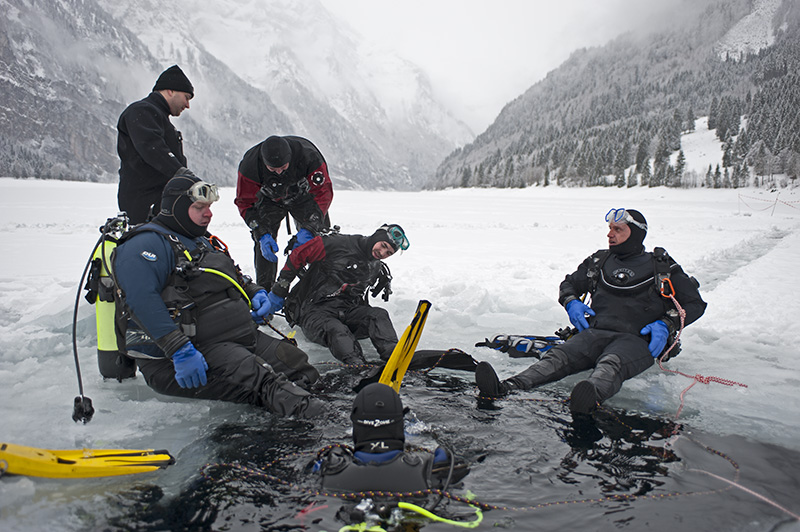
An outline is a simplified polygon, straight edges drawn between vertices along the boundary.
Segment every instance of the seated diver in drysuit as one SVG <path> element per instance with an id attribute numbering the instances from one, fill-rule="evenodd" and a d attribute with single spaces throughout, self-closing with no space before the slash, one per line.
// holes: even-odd
<path id="1" fill-rule="evenodd" d="M 123 292 L 133 323 L 145 341 L 139 345 L 128 344 L 129 355 L 135 357 L 148 385 L 157 392 L 167 395 L 245 403 L 265 408 L 280 415 L 313 416 L 321 410 L 321 402 L 310 395 L 307 389 L 320 375 L 309 363 L 305 353 L 287 341 L 271 337 L 259 331 L 247 303 L 249 299 L 255 312 L 267 302 L 266 291 L 243 276 L 223 246 L 216 245 L 206 230 L 211 218 L 210 205 L 219 198 L 216 186 L 204 182 L 189 171 L 170 179 L 162 192 L 161 212 L 152 222 L 136 227 L 123 237 L 113 256 L 114 279 Z"/>
<path id="2" fill-rule="evenodd" d="M 414 492 L 447 487 L 461 480 L 470 471 L 465 463 L 439 446 L 434 452 L 405 450 L 404 409 L 399 395 L 389 386 L 379 383 L 372 383 L 363 388 L 356 396 L 351 414 L 354 448 L 339 446 L 324 450 L 314 466 L 313 471 L 321 476 L 323 490 L 350 492 L 382 491 L 387 492 Z"/>

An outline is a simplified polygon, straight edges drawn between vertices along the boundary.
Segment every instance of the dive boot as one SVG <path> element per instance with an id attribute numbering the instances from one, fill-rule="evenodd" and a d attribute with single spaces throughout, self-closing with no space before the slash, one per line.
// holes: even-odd
<path id="1" fill-rule="evenodd" d="M 507 383 L 500 381 L 493 367 L 487 362 L 479 362 L 476 367 L 475 372 L 476 383 L 482 396 L 489 397 L 501 397 L 506 395 L 510 392 L 510 388 Z"/>
<path id="2" fill-rule="evenodd" d="M 291 414 L 303 419 L 311 419 L 320 417 L 327 412 L 326 411 L 325 403 L 317 398 L 309 396 L 297 405 Z"/>
<path id="3" fill-rule="evenodd" d="M 592 413 L 598 405 L 598 394 L 595 386 L 590 380 L 584 380 L 577 383 L 571 392 L 570 401 L 570 409 L 573 414 L 582 414 L 587 415 Z"/>

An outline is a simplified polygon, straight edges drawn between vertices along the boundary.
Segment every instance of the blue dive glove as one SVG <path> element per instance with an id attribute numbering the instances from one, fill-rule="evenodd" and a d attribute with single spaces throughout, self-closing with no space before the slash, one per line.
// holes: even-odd
<path id="1" fill-rule="evenodd" d="M 195 348 L 191 342 L 187 342 L 173 354 L 172 359 L 175 370 L 175 378 L 181 388 L 196 388 L 207 384 L 206 370 L 208 366 L 202 354 Z"/>
<path id="2" fill-rule="evenodd" d="M 265 316 L 273 314 L 283 308 L 284 298 L 278 296 L 271 292 L 268 293 L 264 290 L 259 290 L 251 301 L 253 306 L 253 311 L 251 311 L 251 318 L 257 323 L 263 323 L 265 320 Z"/>
<path id="3" fill-rule="evenodd" d="M 251 299 L 251 305 L 252 311 L 257 312 L 260 308 L 261 310 L 266 303 L 268 306 L 268 295 L 265 289 L 258 290 L 255 295 Z"/>
<path id="4" fill-rule="evenodd" d="M 279 248 L 273 237 L 269 234 L 265 234 L 260 238 L 259 242 L 262 256 L 269 262 L 277 262 L 278 260 L 275 254 L 279 249 Z"/>
<path id="5" fill-rule="evenodd" d="M 581 301 L 577 299 L 574 299 L 567 303 L 565 307 L 571 323 L 579 330 L 579 332 L 589 328 L 589 325 L 585 317 L 585 313 L 595 317 L 595 312 Z"/>
<path id="6" fill-rule="evenodd" d="M 649 351 L 653 358 L 658 358 L 666 345 L 669 335 L 669 331 L 667 326 L 662 320 L 657 320 L 647 325 L 641 329 L 640 334 L 645 335 L 650 334 L 651 338 L 648 347 Z"/>
<path id="7" fill-rule="evenodd" d="M 308 230 L 303 228 L 298 231 L 295 236 L 296 242 L 292 249 L 294 249 L 301 245 L 302 245 L 314 238 L 314 236 L 312 232 Z"/>

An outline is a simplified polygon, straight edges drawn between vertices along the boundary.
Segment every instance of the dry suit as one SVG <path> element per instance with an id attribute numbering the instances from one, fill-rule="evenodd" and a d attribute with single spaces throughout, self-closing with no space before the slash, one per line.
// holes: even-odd
<path id="1" fill-rule="evenodd" d="M 159 393 L 176 396 L 222 400 L 264 407 L 277 414 L 303 414 L 311 400 L 306 388 L 319 377 L 317 370 L 309 364 L 305 353 L 287 341 L 277 339 L 261 333 L 252 320 L 245 294 L 250 298 L 261 288 L 244 277 L 228 254 L 206 237 L 190 238 L 156 223 L 149 223 L 133 231 L 132 235 L 123 238 L 114 255 L 114 277 L 124 294 L 133 322 L 154 341 L 129 348 L 137 351 L 128 353 L 135 357 L 148 385 Z M 171 355 L 189 340 L 203 355 L 208 365 L 208 384 L 197 388 L 181 388 L 176 381 Z M 190 252 L 191 260 L 186 257 L 184 250 Z"/>
<path id="2" fill-rule="evenodd" d="M 299 324 L 304 334 L 309 340 L 329 348 L 334 357 L 347 364 L 361 364 L 365 362 L 359 339 L 369 338 L 382 360 L 388 360 L 397 342 L 397 335 L 388 313 L 384 308 L 370 306 L 366 293 L 385 272 L 382 262 L 372 256 L 372 246 L 376 240 L 385 238 L 385 232 L 378 231 L 372 236 L 333 234 L 316 237 L 293 250 L 272 289 L 273 294 L 286 298 L 285 310 L 291 322 Z M 289 292 L 289 285 L 301 273 L 301 281 Z M 299 271 L 307 265 L 307 272 Z"/>
<path id="3" fill-rule="evenodd" d="M 665 266 L 657 268 L 668 274 L 675 291 L 675 297 L 686 313 L 684 326 L 694 322 L 704 313 L 706 306 L 699 293 L 697 282 L 688 276 L 676 262 L 666 254 L 657 256 L 640 248 L 636 251 L 620 254 L 605 250 L 600 250 L 584 260 L 575 272 L 566 276 L 559 289 L 559 303 L 565 305 L 585 293 L 591 294 L 591 307 L 596 316 L 588 318 L 589 328 L 573 336 L 566 342 L 547 351 L 541 359 L 519 374 L 505 381 L 510 387 L 526 390 L 586 370 L 593 369 L 588 379 L 595 387 L 599 403 L 618 393 L 624 381 L 637 375 L 655 363 L 648 347 L 648 339 L 640 334 L 640 329 L 659 319 L 666 324 L 672 336 L 681 325 L 676 309 L 671 300 L 661 295 L 659 283 L 656 282 L 657 260 L 665 261 Z"/>
<path id="4" fill-rule="evenodd" d="M 312 470 L 322 476 L 322 489 L 347 492 L 416 492 L 434 488 L 446 488 L 451 484 L 459 481 L 470 471 L 465 462 L 440 447 L 433 452 L 405 448 L 404 416 L 405 412 L 399 394 L 389 386 L 379 383 L 370 383 L 360 390 L 356 396 L 350 416 L 353 423 L 353 448 L 338 446 L 327 449 L 321 452 Z"/>
<path id="5" fill-rule="evenodd" d="M 269 171 L 261 152 L 265 141 L 254 146 L 245 153 L 238 167 L 237 192 L 235 202 L 242 217 L 250 229 L 255 242 L 254 249 L 256 281 L 261 286 L 270 286 L 275 279 L 278 264 L 266 260 L 261 254 L 259 240 L 264 234 L 270 234 L 276 241 L 281 222 L 289 214 L 294 218 L 298 229 L 306 229 L 315 234 L 330 226 L 328 211 L 333 198 L 333 189 L 326 162 L 318 148 L 307 139 L 295 136 L 284 136 L 291 151 L 288 168 L 280 174 Z"/>
<path id="6" fill-rule="evenodd" d="M 325 452 L 315 465 L 314 471 L 321 475 L 323 490 L 346 492 L 370 492 L 374 491 L 393 492 L 415 492 L 442 487 L 448 476 L 451 458 L 443 448 L 437 448 L 435 452 L 395 450 L 379 454 L 356 451 L 342 447 L 333 447 Z M 468 471 L 462 461 L 449 480 L 454 483 L 462 479 Z"/>

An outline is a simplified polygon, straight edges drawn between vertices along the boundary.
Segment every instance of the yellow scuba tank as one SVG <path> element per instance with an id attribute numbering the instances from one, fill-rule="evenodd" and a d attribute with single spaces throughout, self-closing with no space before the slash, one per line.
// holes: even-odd
<path id="1" fill-rule="evenodd" d="M 106 378 L 114 378 L 118 380 L 134 377 L 136 372 L 135 360 L 125 355 L 124 335 L 119 334 L 116 326 L 117 310 L 117 300 L 114 282 L 108 268 L 111 267 L 112 254 L 117 245 L 117 240 L 127 228 L 127 217 L 122 213 L 116 218 L 110 219 L 102 229 L 103 235 L 92 256 L 92 272 L 89 281 L 97 297 L 89 301 L 95 305 L 97 336 L 97 348 L 98 364 L 101 375 Z"/>

